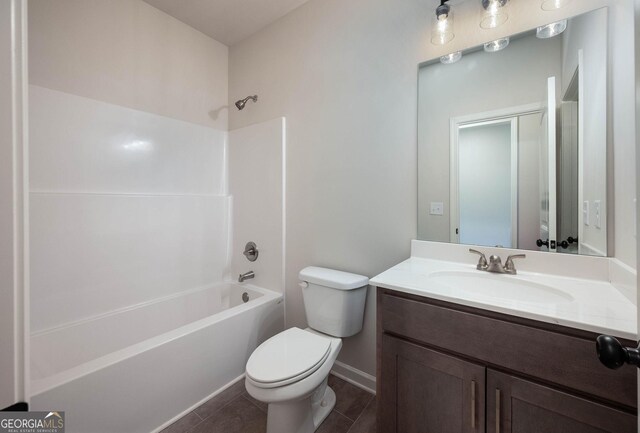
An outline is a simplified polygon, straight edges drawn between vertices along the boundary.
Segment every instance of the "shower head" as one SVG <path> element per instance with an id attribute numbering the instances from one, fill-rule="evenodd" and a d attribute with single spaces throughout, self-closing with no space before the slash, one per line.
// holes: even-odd
<path id="1" fill-rule="evenodd" d="M 252 100 L 253 102 L 257 102 L 258 96 L 256 95 L 252 96 L 249 96 L 241 100 L 238 100 L 235 104 L 235 105 L 238 109 L 239 110 L 243 110 L 246 104 L 249 100 Z"/>

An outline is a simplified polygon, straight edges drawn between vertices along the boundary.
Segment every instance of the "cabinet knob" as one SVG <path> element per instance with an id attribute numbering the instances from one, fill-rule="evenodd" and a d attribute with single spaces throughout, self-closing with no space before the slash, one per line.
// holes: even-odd
<path id="1" fill-rule="evenodd" d="M 605 366 L 611 369 L 617 369 L 621 367 L 625 364 L 630 364 L 640 368 L 640 347 L 633 348 L 625 347 L 614 337 L 605 335 L 601 335 L 597 338 L 596 345 L 596 349 L 598 357 Z"/>

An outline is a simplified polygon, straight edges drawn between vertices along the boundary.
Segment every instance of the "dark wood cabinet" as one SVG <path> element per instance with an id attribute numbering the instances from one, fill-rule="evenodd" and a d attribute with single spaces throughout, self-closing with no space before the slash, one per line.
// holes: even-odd
<path id="1" fill-rule="evenodd" d="M 487 370 L 487 433 L 567 433 L 572 432 L 589 433 L 616 432 L 636 432 L 637 417 L 619 410 L 532 382 L 492 370 Z"/>
<path id="2" fill-rule="evenodd" d="M 384 336 L 382 343 L 384 360 L 383 364 L 385 383 L 382 389 L 382 400 L 386 403 L 380 408 L 384 411 L 382 431 L 409 433 L 434 432 L 443 433 L 477 433 L 485 431 L 484 409 L 485 405 L 485 367 L 480 365 L 447 355 L 389 336 Z"/>
<path id="3" fill-rule="evenodd" d="M 636 371 L 630 368 L 612 371 L 599 364 L 595 352 L 595 334 L 410 295 L 378 287 L 378 433 L 468 433 L 472 432 L 505 433 L 637 433 Z"/>

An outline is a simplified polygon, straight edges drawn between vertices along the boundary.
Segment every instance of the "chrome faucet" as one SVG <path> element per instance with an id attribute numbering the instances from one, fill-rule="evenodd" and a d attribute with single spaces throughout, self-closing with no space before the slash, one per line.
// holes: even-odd
<path id="1" fill-rule="evenodd" d="M 491 255 L 488 262 L 485 255 L 481 252 L 473 249 L 469 249 L 469 252 L 480 255 L 478 263 L 476 267 L 479 270 L 495 273 L 507 274 L 512 275 L 516 275 L 517 273 L 513 260 L 519 258 L 526 258 L 525 254 L 509 255 L 504 265 L 503 265 L 500 257 L 496 255 Z"/>
<path id="2" fill-rule="evenodd" d="M 238 282 L 243 283 L 245 280 L 252 279 L 255 277 L 255 273 L 253 271 L 249 271 L 245 273 L 239 275 Z"/>

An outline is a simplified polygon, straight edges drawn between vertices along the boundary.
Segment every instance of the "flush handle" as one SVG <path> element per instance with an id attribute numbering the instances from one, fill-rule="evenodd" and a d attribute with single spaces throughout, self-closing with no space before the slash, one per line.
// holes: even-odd
<path id="1" fill-rule="evenodd" d="M 634 365 L 640 369 L 640 346 L 635 348 L 625 347 L 614 337 L 606 335 L 600 335 L 596 341 L 596 349 L 598 357 L 605 366 L 611 369 L 617 369 L 626 364 Z"/>

